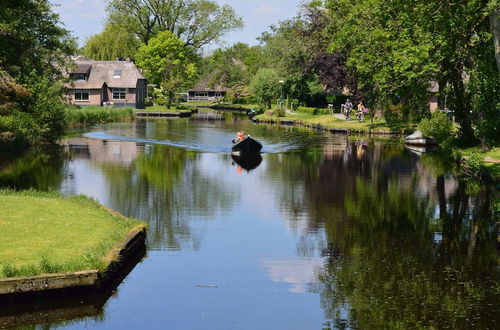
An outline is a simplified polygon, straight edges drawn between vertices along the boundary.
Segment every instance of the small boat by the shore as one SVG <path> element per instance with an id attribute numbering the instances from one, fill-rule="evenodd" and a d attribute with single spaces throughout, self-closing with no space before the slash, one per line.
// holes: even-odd
<path id="1" fill-rule="evenodd" d="M 425 137 L 421 131 L 417 131 L 412 134 L 406 137 L 405 140 L 405 144 L 409 145 L 420 146 L 432 146 L 437 145 L 437 141 L 433 138 Z"/>
<path id="2" fill-rule="evenodd" d="M 259 153 L 262 149 L 263 145 L 251 137 L 247 135 L 247 137 L 240 141 L 234 144 L 232 148 L 232 152 L 236 153 L 245 154 L 254 154 Z"/>

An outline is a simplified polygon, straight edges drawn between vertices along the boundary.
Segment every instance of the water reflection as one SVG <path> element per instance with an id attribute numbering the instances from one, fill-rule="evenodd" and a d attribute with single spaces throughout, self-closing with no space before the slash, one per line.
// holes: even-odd
<path id="1" fill-rule="evenodd" d="M 385 141 L 317 133 L 303 129 L 255 125 L 237 116 L 221 121 L 145 121 L 98 126 L 93 132 L 126 137 L 131 140 L 72 138 L 67 141 L 68 153 L 31 155 L 18 160 L 3 161 L 0 170 L 0 185 L 44 190 L 54 186 L 67 194 L 84 193 L 125 214 L 148 221 L 150 255 L 146 268 L 137 270 L 121 292 L 141 292 L 138 304 L 124 297 L 110 300 L 106 309 L 110 314 L 101 326 L 110 327 L 122 324 L 153 327 L 170 322 L 181 328 L 236 328 L 326 328 L 498 328 L 500 287 L 496 238 L 498 234 L 492 207 L 496 192 L 486 187 L 473 188 L 453 175 L 449 164 L 434 154 L 419 156 L 408 151 L 397 141 Z M 236 159 L 226 152 L 198 152 L 185 148 L 146 142 L 140 139 L 168 140 L 180 145 L 216 145 L 217 150 L 229 143 L 235 131 L 243 130 L 272 146 L 271 151 L 256 159 Z M 142 324 L 137 324 L 130 315 L 131 303 L 142 316 Z M 200 290 L 199 284 L 215 284 L 216 290 Z M 76 327 L 89 326 L 90 320 L 75 320 Z M 248 172 L 239 176 L 238 167 Z"/>
<path id="2" fill-rule="evenodd" d="M 234 162 L 238 165 L 238 170 L 241 169 L 239 168 L 244 169 L 248 172 L 257 168 L 262 162 L 262 156 L 259 154 L 244 154 L 238 155 L 232 154 L 231 157 Z"/>

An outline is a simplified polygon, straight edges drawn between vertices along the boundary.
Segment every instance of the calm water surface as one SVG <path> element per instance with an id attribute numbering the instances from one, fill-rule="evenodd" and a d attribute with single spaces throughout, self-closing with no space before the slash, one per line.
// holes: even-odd
<path id="1" fill-rule="evenodd" d="M 254 125 L 248 120 L 229 114 L 225 121 L 182 120 L 152 120 L 96 126 L 64 141 L 66 150 L 18 156 L 0 155 L 0 186 L 18 189 L 56 189 L 67 195 L 85 194 L 124 214 L 147 222 L 149 226 L 148 253 L 113 294 L 96 301 L 51 309 L 49 302 L 1 313 L 0 320 L 27 319 L 27 323 L 52 322 L 38 327 L 68 328 L 187 329 L 324 329 L 417 328 L 422 327 L 495 329 L 500 327 L 499 299 L 500 293 L 496 227 L 492 202 L 497 192 L 458 180 L 438 157 L 414 155 L 396 142 L 318 133 L 296 128 Z M 237 130 L 244 130 L 265 144 L 262 159 L 238 159 L 230 156 L 230 141 Z"/>

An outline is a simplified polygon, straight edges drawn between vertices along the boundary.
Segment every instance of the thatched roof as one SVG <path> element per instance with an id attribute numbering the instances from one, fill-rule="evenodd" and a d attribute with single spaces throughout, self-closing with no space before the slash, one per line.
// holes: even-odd
<path id="1" fill-rule="evenodd" d="M 75 61 L 76 67 L 72 70 L 70 70 L 69 74 L 76 73 L 86 73 L 88 76 L 86 81 L 74 81 L 66 85 L 66 87 L 74 89 L 100 89 L 105 82 L 109 88 L 136 88 L 137 80 L 146 78 L 144 76 L 132 61 L 94 61 L 86 59 L 78 59 Z M 114 74 L 119 72 L 119 77 Z"/>
<path id="2" fill-rule="evenodd" d="M 220 85 L 221 84 L 216 84 L 215 86 L 211 86 L 211 84 L 216 76 L 216 75 L 221 71 L 217 69 L 213 71 L 210 74 L 202 80 L 188 91 L 189 92 L 225 92 L 229 89 L 225 87 Z"/>

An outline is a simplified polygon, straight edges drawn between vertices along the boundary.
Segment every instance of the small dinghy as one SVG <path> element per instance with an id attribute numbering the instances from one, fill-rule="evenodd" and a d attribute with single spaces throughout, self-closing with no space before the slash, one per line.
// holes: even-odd
<path id="1" fill-rule="evenodd" d="M 236 153 L 245 154 L 254 154 L 259 153 L 262 149 L 262 144 L 252 138 L 253 137 L 248 136 L 247 137 L 240 141 L 234 144 L 232 148 L 232 152 Z"/>
<path id="2" fill-rule="evenodd" d="M 405 144 L 409 145 L 420 146 L 429 146 L 436 145 L 437 141 L 433 138 L 425 137 L 421 131 L 417 131 L 411 135 L 406 137 L 405 140 Z"/>

